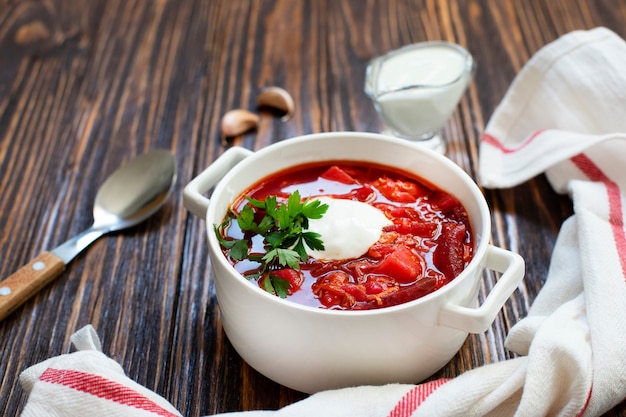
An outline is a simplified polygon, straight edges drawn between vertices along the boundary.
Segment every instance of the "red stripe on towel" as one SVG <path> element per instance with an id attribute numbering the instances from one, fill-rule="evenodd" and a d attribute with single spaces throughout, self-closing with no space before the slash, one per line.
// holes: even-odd
<path id="1" fill-rule="evenodd" d="M 539 135 L 545 131 L 543 130 L 538 130 L 530 135 L 516 148 L 510 148 L 506 147 L 497 139 L 490 134 L 484 133 L 482 137 L 482 142 L 492 145 L 505 154 L 513 153 L 519 151 L 533 141 Z"/>
<path id="2" fill-rule="evenodd" d="M 618 185 L 605 174 L 590 158 L 583 154 L 580 154 L 570 159 L 590 180 L 604 183 L 607 190 L 609 205 L 609 222 L 611 226 L 614 240 L 622 270 L 622 276 L 626 278 L 626 235 L 624 229 L 624 223 L 620 189 Z"/>
<path id="3" fill-rule="evenodd" d="M 624 223 L 621 199 L 621 194 L 618 185 L 612 180 L 587 156 L 583 154 L 579 154 L 570 159 L 590 180 L 604 183 L 607 193 L 609 204 L 609 220 L 622 270 L 622 274 L 626 282 L 626 237 L 624 229 Z M 592 394 L 592 390 L 590 390 L 586 401 L 583 407 L 576 417 L 582 416 L 585 412 L 587 408 Z"/>
<path id="4" fill-rule="evenodd" d="M 592 393 L 592 389 L 590 389 L 588 393 L 588 395 L 584 405 L 580 412 L 578 413 L 576 417 L 582 417 L 587 408 L 591 398 Z"/>
<path id="5" fill-rule="evenodd" d="M 54 384 L 58 384 L 103 399 L 112 401 L 122 405 L 139 409 L 150 412 L 163 417 L 178 417 L 178 415 L 170 412 L 138 392 L 126 386 L 97 375 L 73 370 L 64 370 L 49 368 L 44 371 L 38 380 Z"/>
<path id="6" fill-rule="evenodd" d="M 405 394 L 390 413 L 387 417 L 409 417 L 429 395 L 442 385 L 451 379 L 440 379 L 418 385 Z"/>

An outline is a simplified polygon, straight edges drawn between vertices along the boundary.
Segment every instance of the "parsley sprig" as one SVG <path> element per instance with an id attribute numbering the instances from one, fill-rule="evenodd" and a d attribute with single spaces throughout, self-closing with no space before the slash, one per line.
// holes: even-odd
<path id="1" fill-rule="evenodd" d="M 296 189 L 288 198 L 286 202 L 278 203 L 276 196 L 269 196 L 263 201 L 252 198 L 246 197 L 247 202 L 239 213 L 232 213 L 234 218 L 245 237 L 241 239 L 228 239 L 224 237 L 224 231 L 230 224 L 230 217 L 220 226 L 214 226 L 218 240 L 231 258 L 237 261 L 248 259 L 261 263 L 261 267 L 256 274 L 247 277 L 251 278 L 258 278 L 269 271 L 273 288 L 265 284 L 265 289 L 284 298 L 289 287 L 287 282 L 271 274 L 271 270 L 283 267 L 299 269 L 299 263 L 308 259 L 307 246 L 313 250 L 323 250 L 324 246 L 321 237 L 318 233 L 307 231 L 310 219 L 320 219 L 327 211 L 328 205 L 316 200 L 307 199 L 302 201 L 300 194 Z M 265 252 L 262 256 L 250 254 L 250 238 L 256 235 L 263 235 Z M 264 214 L 260 221 L 254 221 L 260 216 L 256 213 Z"/>

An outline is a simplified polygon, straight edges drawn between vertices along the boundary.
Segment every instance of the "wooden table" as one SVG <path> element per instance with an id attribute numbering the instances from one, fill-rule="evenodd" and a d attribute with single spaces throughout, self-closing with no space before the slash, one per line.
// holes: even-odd
<path id="1" fill-rule="evenodd" d="M 182 207 L 181 188 L 229 146 L 239 145 L 254 149 L 300 134 L 342 130 L 379 132 L 381 125 L 363 90 L 365 66 L 370 58 L 414 41 L 445 39 L 467 47 L 478 63 L 474 81 L 442 133 L 448 141 L 448 156 L 475 178 L 477 170 L 478 144 L 483 128 L 518 71 L 539 48 L 571 30 L 605 26 L 626 37 L 626 2 L 610 0 L 509 0 L 388 1 L 340 0 L 294 1 L 199 0 L 89 0 L 0 0 L 0 276 L 7 276 L 42 251 L 52 248 L 91 225 L 92 202 L 99 185 L 117 166 L 136 155 L 155 148 L 171 149 L 180 165 L 175 195 L 159 214 L 132 230 L 102 238 L 74 261 L 64 274 L 0 324 L 0 402 L 6 415 L 16 415 L 28 399 L 18 383 L 18 374 L 34 363 L 70 351 L 69 336 L 80 327 L 92 322 L 102 339 L 104 352 L 120 363 L 131 378 L 165 397 L 187 417 L 228 411 L 279 408 L 306 396 L 271 382 L 247 366 L 229 344 L 222 330 L 210 272 L 204 224 Z M 571 200 L 553 192 L 543 175 L 511 190 L 484 190 L 493 214 L 493 244 L 519 252 L 527 260 L 527 277 L 487 333 L 470 336 L 457 356 L 434 377 L 451 377 L 471 368 L 512 357 L 502 344 L 509 327 L 525 316 L 546 275 L 555 238 L 563 220 L 572 213 Z M 220 140 L 220 118 L 227 110 L 242 108 L 256 111 L 256 96 L 264 86 L 282 86 L 292 94 L 297 105 L 294 117 L 286 123 L 264 112 L 258 130 L 230 140 L 225 146 Z M 625 414 L 624 403 L 610 414 Z M 486 277 L 481 294 L 493 283 Z"/>

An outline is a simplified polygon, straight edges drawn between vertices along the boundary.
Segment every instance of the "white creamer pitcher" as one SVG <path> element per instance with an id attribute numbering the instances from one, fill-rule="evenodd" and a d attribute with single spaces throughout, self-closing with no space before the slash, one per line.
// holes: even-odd
<path id="1" fill-rule="evenodd" d="M 445 143 L 438 133 L 445 124 L 458 104 L 470 81 L 475 67 L 474 61 L 470 53 L 459 45 L 441 41 L 418 43 L 406 46 L 371 60 L 367 68 L 365 91 L 373 102 L 378 114 L 385 126 L 385 133 L 398 137 L 415 141 L 441 153 L 445 153 Z"/>

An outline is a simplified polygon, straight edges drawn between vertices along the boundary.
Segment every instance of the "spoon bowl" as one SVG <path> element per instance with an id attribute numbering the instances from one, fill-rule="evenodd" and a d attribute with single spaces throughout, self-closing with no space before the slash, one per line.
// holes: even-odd
<path id="1" fill-rule="evenodd" d="M 63 272 L 67 264 L 93 242 L 104 234 L 132 227 L 145 220 L 159 210 L 167 200 L 176 181 L 176 158 L 167 150 L 154 150 L 133 159 L 110 175 L 97 192 L 93 210 L 93 224 L 88 229 L 48 252 L 43 252 L 24 266 L 0 283 L 0 320 L 2 320 L 47 284 Z"/>

